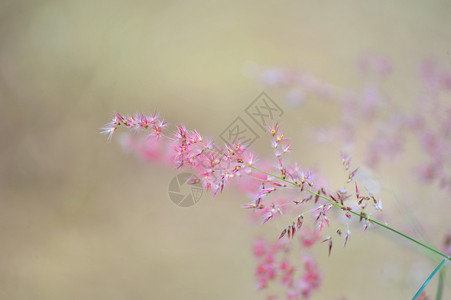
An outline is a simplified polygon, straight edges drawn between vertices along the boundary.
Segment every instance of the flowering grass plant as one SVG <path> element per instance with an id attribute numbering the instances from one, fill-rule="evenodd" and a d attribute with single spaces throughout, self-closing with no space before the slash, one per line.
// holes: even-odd
<path id="1" fill-rule="evenodd" d="M 224 187 L 230 185 L 253 195 L 251 202 L 244 204 L 243 208 L 256 211 L 262 225 L 284 214 L 298 214 L 283 228 L 277 241 L 269 242 L 260 238 L 255 241 L 254 254 L 258 261 L 256 272 L 257 289 L 267 289 L 269 282 L 277 282 L 286 288 L 286 295 L 288 299 L 308 298 L 312 292 L 320 286 L 321 276 L 312 257 L 303 257 L 304 273 L 300 274 L 288 259 L 287 253 L 291 251 L 289 240 L 298 237 L 304 247 L 309 247 L 316 243 L 326 243 L 330 256 L 335 238 L 341 238 L 345 246 L 350 237 L 349 223 L 353 217 L 357 218 L 365 230 L 370 226 L 380 226 L 414 242 L 445 259 L 439 266 L 440 268 L 446 260 L 451 260 L 449 256 L 402 233 L 371 216 L 382 209 L 382 204 L 373 194 L 362 192 L 354 178 L 359 168 L 351 168 L 351 157 L 342 155 L 342 164 L 347 174 L 345 187 L 332 191 L 322 184 L 324 180 L 307 170 L 301 170 L 297 164 L 287 164 L 284 160 L 286 153 L 290 151 L 289 139 L 283 135 L 278 123 L 267 128 L 272 140 L 272 145 L 277 168 L 277 172 L 273 172 L 267 162 L 256 163 L 254 153 L 244 147 L 239 142 L 233 145 L 227 145 L 224 151 L 218 152 L 211 141 L 205 139 L 195 130 L 189 131 L 182 125 L 177 126 L 177 132 L 171 136 L 164 134 L 165 122 L 159 118 L 157 114 L 150 115 L 136 114 L 126 118 L 117 112 L 112 120 L 103 130 L 110 137 L 121 125 L 135 131 L 148 130 L 147 138 L 137 141 L 133 135 L 125 142 L 126 146 L 148 159 L 160 159 L 163 154 L 172 148 L 172 155 L 165 160 L 172 163 L 177 168 L 187 167 L 197 172 L 201 181 L 207 190 L 211 190 L 214 196 L 223 191 Z M 330 210 L 340 210 L 345 217 L 345 230 L 336 229 L 337 236 L 322 236 L 324 227 L 329 225 Z M 269 196 L 285 191 L 284 198 L 273 198 Z M 311 224 L 305 225 L 307 217 Z"/>
<path id="2" fill-rule="evenodd" d="M 299 253 L 305 253 L 294 246 L 308 248 L 316 244 L 323 244 L 328 255 L 332 254 L 334 245 L 340 243 L 345 246 L 350 241 L 351 231 L 359 223 L 364 232 L 373 225 L 389 231 L 418 245 L 434 258 L 440 258 L 440 262 L 416 293 L 412 291 L 413 299 L 428 299 L 423 289 L 438 272 L 440 278 L 435 299 L 441 299 L 443 287 L 444 268 L 450 261 L 451 238 L 443 250 L 439 250 L 395 229 L 383 221 L 381 200 L 356 179 L 360 169 L 352 163 L 351 156 L 346 153 L 341 153 L 341 163 L 343 167 L 343 186 L 337 189 L 330 186 L 326 178 L 318 172 L 301 168 L 299 164 L 290 162 L 287 156 L 292 149 L 292 144 L 281 128 L 279 123 L 268 125 L 266 129 L 274 155 L 269 158 L 260 157 L 239 140 L 232 144 L 225 145 L 223 150 L 216 147 L 214 141 L 205 138 L 198 132 L 179 125 L 172 131 L 166 128 L 168 124 L 156 114 L 146 115 L 138 113 L 126 116 L 115 112 L 112 120 L 102 130 L 110 139 L 119 127 L 124 127 L 133 133 L 122 140 L 124 148 L 137 154 L 148 161 L 163 162 L 178 169 L 188 168 L 197 175 L 190 183 L 195 184 L 199 183 L 215 197 L 226 188 L 234 188 L 251 199 L 241 207 L 252 212 L 250 216 L 256 225 L 268 223 L 278 219 L 285 224 L 271 241 L 256 236 L 253 248 L 257 264 L 255 273 L 257 290 L 267 291 L 268 299 L 278 299 L 271 286 L 279 286 L 279 291 L 288 299 L 309 298 L 321 285 L 322 275 L 313 256 L 303 254 L 301 268 L 293 259 Z M 359 126 L 370 119 L 382 118 L 385 125 L 375 128 L 375 138 L 368 143 L 367 165 L 376 166 L 387 156 L 394 156 L 402 150 L 401 127 L 415 133 L 429 159 L 424 165 L 419 166 L 418 172 L 424 181 L 435 181 L 444 189 L 450 189 L 449 171 L 450 119 L 451 107 L 442 101 L 420 102 L 420 109 L 413 110 L 411 114 L 395 112 L 388 115 L 381 114 L 382 108 L 389 103 L 388 99 L 381 96 L 380 82 L 391 72 L 391 65 L 385 58 L 376 56 L 363 59 L 359 64 L 362 74 L 372 73 L 372 84 L 364 88 L 363 96 L 365 100 L 361 105 L 357 100 L 358 93 L 335 88 L 305 73 L 279 69 L 262 70 L 261 79 L 268 86 L 288 89 L 287 100 L 299 106 L 301 96 L 298 91 L 302 91 L 302 97 L 318 96 L 323 99 L 336 101 L 342 107 L 342 122 L 328 132 L 351 144 L 355 140 Z M 428 101 L 439 98 L 439 90 L 451 88 L 451 76 L 429 62 L 422 66 L 422 75 L 428 89 L 433 91 Z M 338 226 L 330 234 L 331 218 Z M 431 111 L 435 118 L 429 116 Z"/>

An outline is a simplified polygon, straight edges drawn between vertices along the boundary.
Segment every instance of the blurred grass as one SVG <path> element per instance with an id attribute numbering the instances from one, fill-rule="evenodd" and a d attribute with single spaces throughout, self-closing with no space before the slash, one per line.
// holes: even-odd
<path id="1" fill-rule="evenodd" d="M 192 209 L 178 209 L 169 200 L 165 189 L 175 171 L 141 164 L 138 160 L 122 153 L 116 142 L 108 143 L 98 130 L 115 110 L 122 112 L 153 112 L 156 108 L 172 123 L 182 122 L 214 138 L 261 92 L 262 86 L 242 74 L 243 65 L 250 61 L 265 66 L 287 66 L 305 69 L 322 78 L 346 87 L 358 87 L 361 81 L 354 71 L 355 60 L 361 52 L 381 52 L 395 61 L 395 72 L 389 87 L 397 102 L 409 101 L 414 94 L 416 65 L 426 54 L 451 63 L 447 53 L 451 50 L 451 4 L 446 1 L 381 1 L 371 4 L 358 1 L 324 1 L 316 3 L 305 1 L 63 1 L 3 1 L 0 5 L 0 134 L 2 141 L 0 152 L 0 238 L 0 299 L 255 299 L 250 241 L 254 234 L 239 206 L 244 197 L 227 193 L 211 202 L 206 196 Z M 348 249 L 336 249 L 333 256 L 326 259 L 319 247 L 318 257 L 327 277 L 318 299 L 385 297 L 400 299 L 411 297 L 415 289 L 408 274 L 418 274 L 415 261 L 423 262 L 417 281 L 421 283 L 434 267 L 419 255 L 373 233 L 362 235 L 356 229 Z M 322 122 L 320 112 L 306 113 L 285 108 L 283 126 L 298 148 L 298 160 L 307 164 L 318 162 L 326 169 L 337 161 L 328 149 L 316 149 L 305 143 L 311 124 Z M 398 183 L 403 180 L 382 170 L 381 176 Z M 442 216 L 431 224 L 438 226 L 447 219 Z M 260 149 L 266 145 L 263 139 L 255 145 Z M 433 218 L 437 210 L 423 211 Z M 281 102 L 280 94 L 272 97 Z M 428 196 L 428 189 L 419 194 Z"/>

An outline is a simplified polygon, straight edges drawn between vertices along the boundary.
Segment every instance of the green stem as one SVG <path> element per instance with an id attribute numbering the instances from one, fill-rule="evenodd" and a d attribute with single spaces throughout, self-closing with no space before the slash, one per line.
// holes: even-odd
<path id="1" fill-rule="evenodd" d="M 367 220 L 382 227 L 395 233 L 421 246 L 443 257 L 448 260 L 451 260 L 451 257 L 425 244 L 399 231 L 375 219 L 366 216 L 351 210 L 349 210 L 349 212 L 359 217 Z M 309 192 L 322 198 L 331 202 L 335 205 L 342 209 L 344 208 L 341 204 L 337 203 L 331 199 L 317 193 L 307 190 Z"/>
<path id="2" fill-rule="evenodd" d="M 443 259 L 441 262 L 433 271 L 420 288 L 417 292 L 412 299 L 413 300 L 419 299 L 418 298 L 424 289 L 433 277 L 440 269 L 443 265 L 445 263 L 446 259 Z"/>
<path id="3" fill-rule="evenodd" d="M 439 279 L 438 277 L 439 283 L 438 281 L 436 296 L 436 300 L 441 300 L 442 298 L 444 283 L 445 272 L 445 268 L 442 268 L 439 273 Z"/>
<path id="4" fill-rule="evenodd" d="M 350 213 L 354 215 L 367 220 L 382 227 L 415 243 L 443 257 L 448 260 L 451 260 L 451 257 L 423 243 L 395 229 L 377 220 L 361 214 L 352 210 L 349 210 Z M 255 170 L 263 173 L 295 186 L 300 188 L 300 185 L 296 183 L 290 181 L 276 175 L 274 175 L 259 169 L 253 166 L 247 165 L 249 167 Z M 342 209 L 346 208 L 344 206 L 325 196 L 309 190 L 305 190 L 312 194 L 322 198 L 330 202 L 335 206 Z"/>

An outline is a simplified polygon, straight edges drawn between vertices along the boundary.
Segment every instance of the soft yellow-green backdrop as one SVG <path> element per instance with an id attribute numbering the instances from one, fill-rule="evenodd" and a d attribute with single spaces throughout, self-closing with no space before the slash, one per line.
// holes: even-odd
<path id="1" fill-rule="evenodd" d="M 250 226 L 240 205 L 247 199 L 229 191 L 213 200 L 206 196 L 194 207 L 185 210 L 172 204 L 167 196 L 167 185 L 176 172 L 168 168 L 147 165 L 121 151 L 116 139 L 109 143 L 99 130 L 115 110 L 126 113 L 160 111 L 170 123 L 182 122 L 208 136 L 215 137 L 264 89 L 259 83 L 243 74 L 243 66 L 251 64 L 300 68 L 345 88 L 358 88 L 363 83 L 354 70 L 356 58 L 363 52 L 383 53 L 394 61 L 395 71 L 388 87 L 396 102 L 412 101 L 417 91 L 416 68 L 423 56 L 432 56 L 451 67 L 451 2 L 447 1 L 190 1 L 18 1 L 0 0 L 0 299 L 260 299 L 254 290 L 254 265 L 250 244 L 258 230 Z M 313 296 L 318 299 L 409 299 L 435 266 L 410 244 L 397 243 L 393 236 L 355 229 L 347 249 L 337 245 L 329 259 L 324 247 L 317 247 L 317 256 L 325 278 L 321 292 Z M 338 145 L 318 149 L 307 140 L 311 126 L 320 124 L 325 116 L 313 108 L 307 115 L 301 110 L 290 110 L 286 105 L 283 126 L 294 141 L 296 159 L 307 164 L 316 163 L 333 178 L 341 176 L 337 162 Z M 419 212 L 433 242 L 438 246 L 449 225 L 443 203 L 433 203 L 430 194 L 434 189 L 417 189 L 411 192 L 421 199 L 410 208 Z M 388 167 L 377 174 L 382 184 L 403 185 L 399 162 L 394 173 Z M 406 212 L 388 200 L 386 205 L 393 217 Z M 261 139 L 254 146 L 262 150 L 268 141 Z M 394 223 L 403 228 L 403 220 L 392 217 Z M 274 99 L 283 103 L 281 95 L 273 94 Z M 435 285 L 427 290 L 433 294 Z"/>

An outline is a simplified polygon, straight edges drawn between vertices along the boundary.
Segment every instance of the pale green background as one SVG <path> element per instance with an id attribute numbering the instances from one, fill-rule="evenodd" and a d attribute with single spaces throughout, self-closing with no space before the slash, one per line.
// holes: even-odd
<path id="1" fill-rule="evenodd" d="M 394 76 L 386 86 L 397 102 L 408 104 L 418 92 L 417 64 L 425 56 L 434 56 L 447 68 L 451 68 L 451 1 L 44 1 L 2 1 L 0 5 L 0 299 L 260 299 L 254 291 L 254 265 L 250 244 L 257 232 L 278 232 L 283 223 L 257 230 L 248 224 L 245 211 L 239 208 L 246 198 L 228 191 L 214 200 L 205 197 L 192 209 L 181 209 L 171 203 L 167 195 L 167 185 L 176 172 L 168 168 L 144 165 L 137 159 L 122 152 L 115 138 L 111 144 L 98 132 L 114 110 L 127 113 L 161 111 L 169 123 L 182 123 L 214 138 L 264 89 L 261 84 L 243 75 L 243 64 L 250 62 L 265 66 L 280 66 L 304 69 L 339 86 L 358 89 L 364 83 L 355 71 L 355 59 L 363 52 L 384 53 L 395 62 Z M 338 244 L 329 259 L 323 246 L 315 252 L 326 280 L 316 299 L 409 299 L 435 266 L 409 245 L 398 244 L 395 238 L 371 232 L 364 233 L 355 228 L 347 249 Z M 418 186 L 414 178 L 406 184 L 405 171 L 411 161 L 408 155 L 392 167 L 383 167 L 376 175 L 385 189 L 396 194 L 383 199 L 392 224 L 408 231 L 404 206 L 396 204 L 395 199 L 407 203 L 424 225 L 431 241 L 438 246 L 449 225 L 449 203 L 433 201 L 444 197 L 434 189 Z M 303 164 L 318 164 L 334 181 L 342 178 L 338 162 L 338 144 L 319 149 L 307 140 L 312 126 L 321 124 L 334 116 L 311 105 L 295 111 L 284 105 L 283 127 L 294 142 L 294 157 Z M 267 140 L 261 139 L 255 145 L 256 149 L 267 149 Z M 268 92 L 283 104 L 282 94 Z M 435 280 L 427 291 L 434 291 Z"/>

